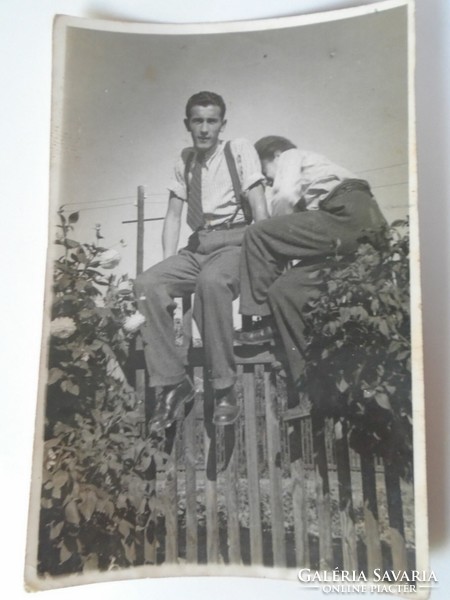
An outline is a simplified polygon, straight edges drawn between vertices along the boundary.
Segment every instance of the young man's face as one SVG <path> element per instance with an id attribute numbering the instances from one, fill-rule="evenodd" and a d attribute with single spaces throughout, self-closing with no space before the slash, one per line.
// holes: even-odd
<path id="1" fill-rule="evenodd" d="M 272 185 L 275 178 L 278 166 L 279 159 L 280 153 L 276 152 L 274 159 L 261 159 L 261 169 L 263 174 L 267 180 L 269 185 Z"/>
<path id="2" fill-rule="evenodd" d="M 196 105 L 191 108 L 189 119 L 185 119 L 185 125 L 187 129 L 191 134 L 194 146 L 201 153 L 206 152 L 215 148 L 219 140 L 219 135 L 225 129 L 226 122 L 221 115 L 221 111 L 219 106 L 211 105 L 204 106 Z"/>

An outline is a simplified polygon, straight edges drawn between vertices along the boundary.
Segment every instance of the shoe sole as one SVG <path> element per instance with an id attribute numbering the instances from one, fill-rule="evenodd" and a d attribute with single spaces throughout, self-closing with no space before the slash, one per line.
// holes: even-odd
<path id="1" fill-rule="evenodd" d="M 241 415 L 241 410 L 239 410 L 239 411 L 235 417 L 231 420 L 230 421 L 225 423 L 222 421 L 219 422 L 214 419 L 214 415 L 213 417 L 212 422 L 216 427 L 225 427 L 230 425 L 234 425 L 238 420 Z"/>
<path id="2" fill-rule="evenodd" d="M 247 346 L 248 345 L 252 346 L 261 345 L 265 345 L 269 344 L 271 345 L 275 345 L 275 340 L 272 338 L 268 339 L 262 340 L 240 341 L 242 340 L 235 340 L 235 342 L 239 345 Z"/>

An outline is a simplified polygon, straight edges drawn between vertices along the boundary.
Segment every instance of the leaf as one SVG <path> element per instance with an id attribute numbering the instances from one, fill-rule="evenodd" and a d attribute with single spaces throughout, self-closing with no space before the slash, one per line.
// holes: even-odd
<path id="1" fill-rule="evenodd" d="M 341 378 L 340 382 L 336 383 L 336 386 L 341 393 L 343 393 L 349 388 L 349 384 L 346 382 L 344 378 Z"/>
<path id="2" fill-rule="evenodd" d="M 68 222 L 72 224 L 77 222 L 79 218 L 79 212 L 77 211 L 78 212 L 71 213 L 68 218 Z"/>
<path id="3" fill-rule="evenodd" d="M 64 563 L 65 562 L 71 558 L 72 554 L 72 552 L 70 552 L 64 543 L 61 545 L 60 552 L 60 564 Z"/>
<path id="4" fill-rule="evenodd" d="M 75 248 L 79 246 L 79 244 L 77 241 L 66 238 L 64 245 L 68 248 Z"/>
<path id="5" fill-rule="evenodd" d="M 399 352 L 395 357 L 396 360 L 398 361 L 402 361 L 410 356 L 410 350 L 404 350 L 406 351 Z"/>
<path id="6" fill-rule="evenodd" d="M 65 392 L 67 392 L 73 395 L 78 396 L 80 391 L 78 385 L 69 380 L 66 380 L 61 383 L 61 389 Z"/>
<path id="7" fill-rule="evenodd" d="M 401 219 L 397 220 L 396 220 L 391 223 L 391 227 L 395 228 L 396 227 L 404 226 L 406 225 L 406 221 Z"/>
<path id="8" fill-rule="evenodd" d="M 53 501 L 50 499 L 42 498 L 41 501 L 41 507 L 45 509 L 51 509 L 53 506 Z"/>
<path id="9" fill-rule="evenodd" d="M 72 499 L 65 507 L 65 517 L 67 522 L 73 524 L 78 525 L 80 521 L 80 518 L 78 508 L 76 502 Z"/>
<path id="10" fill-rule="evenodd" d="M 118 529 L 122 536 L 125 540 L 127 539 L 129 535 L 131 530 L 131 526 L 129 522 L 124 519 L 122 519 L 118 525 Z"/>
<path id="11" fill-rule="evenodd" d="M 50 369 L 49 374 L 48 381 L 48 385 L 52 385 L 58 381 L 63 377 L 64 373 L 60 368 L 55 367 Z"/>
<path id="12" fill-rule="evenodd" d="M 68 475 L 67 471 L 60 470 L 54 475 L 53 480 L 53 484 L 54 488 L 60 489 L 66 484 L 69 479 L 69 475 Z"/>
<path id="13" fill-rule="evenodd" d="M 90 490 L 86 494 L 82 501 L 78 506 L 80 512 L 86 520 L 86 522 L 90 520 L 96 508 L 97 502 L 97 497 L 94 491 Z"/>
<path id="14" fill-rule="evenodd" d="M 334 280 L 330 280 L 328 283 L 328 292 L 330 292 L 331 293 L 336 291 L 338 287 L 336 282 Z"/>
<path id="15" fill-rule="evenodd" d="M 375 399 L 379 406 L 386 410 L 392 410 L 392 408 L 388 397 L 386 393 L 376 393 L 375 395 Z"/>
<path id="16" fill-rule="evenodd" d="M 132 564 L 135 562 L 136 558 L 136 553 L 135 544 L 131 545 L 125 544 L 124 547 L 126 557 L 128 561 Z"/>
<path id="17" fill-rule="evenodd" d="M 51 525 L 50 530 L 49 536 L 50 540 L 53 540 L 59 537 L 61 533 L 62 529 L 64 525 L 64 521 L 59 522 L 61 523 Z"/>
<path id="18" fill-rule="evenodd" d="M 387 324 L 385 320 L 381 320 L 379 323 L 379 330 L 384 336 L 389 337 L 389 329 Z"/>

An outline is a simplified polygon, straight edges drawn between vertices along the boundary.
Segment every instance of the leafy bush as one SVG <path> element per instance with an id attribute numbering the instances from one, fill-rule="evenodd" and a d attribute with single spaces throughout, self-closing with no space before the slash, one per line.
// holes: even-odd
<path id="1" fill-rule="evenodd" d="M 47 393 L 39 552 L 39 572 L 57 574 L 79 571 L 85 568 L 108 568 L 133 564 L 136 559 L 137 530 L 150 518 L 153 500 L 144 475 L 153 460 L 160 461 L 165 458 L 156 443 L 143 435 L 143 407 L 133 388 L 127 383 L 123 370 L 129 349 L 131 323 L 140 321 L 130 283 L 126 277 L 107 276 L 104 271 L 116 266 L 120 258 L 117 252 L 92 244 L 80 243 L 68 237 L 78 218 L 77 212 L 66 217 L 61 209 L 58 242 L 63 254 L 55 261 L 48 361 L 48 389 Z M 97 242 L 102 238 L 97 228 Z"/>
<path id="2" fill-rule="evenodd" d="M 307 333 L 306 367 L 300 386 L 309 393 L 314 409 L 341 421 L 349 430 L 350 445 L 360 453 L 381 456 L 399 470 L 408 479 L 412 473 L 412 419 L 409 273 L 409 233 L 407 221 L 396 221 L 375 241 L 364 240 L 350 261 L 336 252 L 322 271 L 323 283 L 320 297 L 310 303 L 306 313 Z"/>

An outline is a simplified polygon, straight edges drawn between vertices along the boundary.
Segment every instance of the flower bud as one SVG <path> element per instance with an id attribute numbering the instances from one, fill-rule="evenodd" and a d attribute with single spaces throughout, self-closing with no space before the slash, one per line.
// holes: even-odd
<path id="1" fill-rule="evenodd" d="M 112 269 L 116 267 L 120 262 L 121 258 L 118 252 L 112 249 L 108 249 L 110 250 L 106 250 L 99 255 L 98 258 L 101 267 L 105 269 Z"/>

